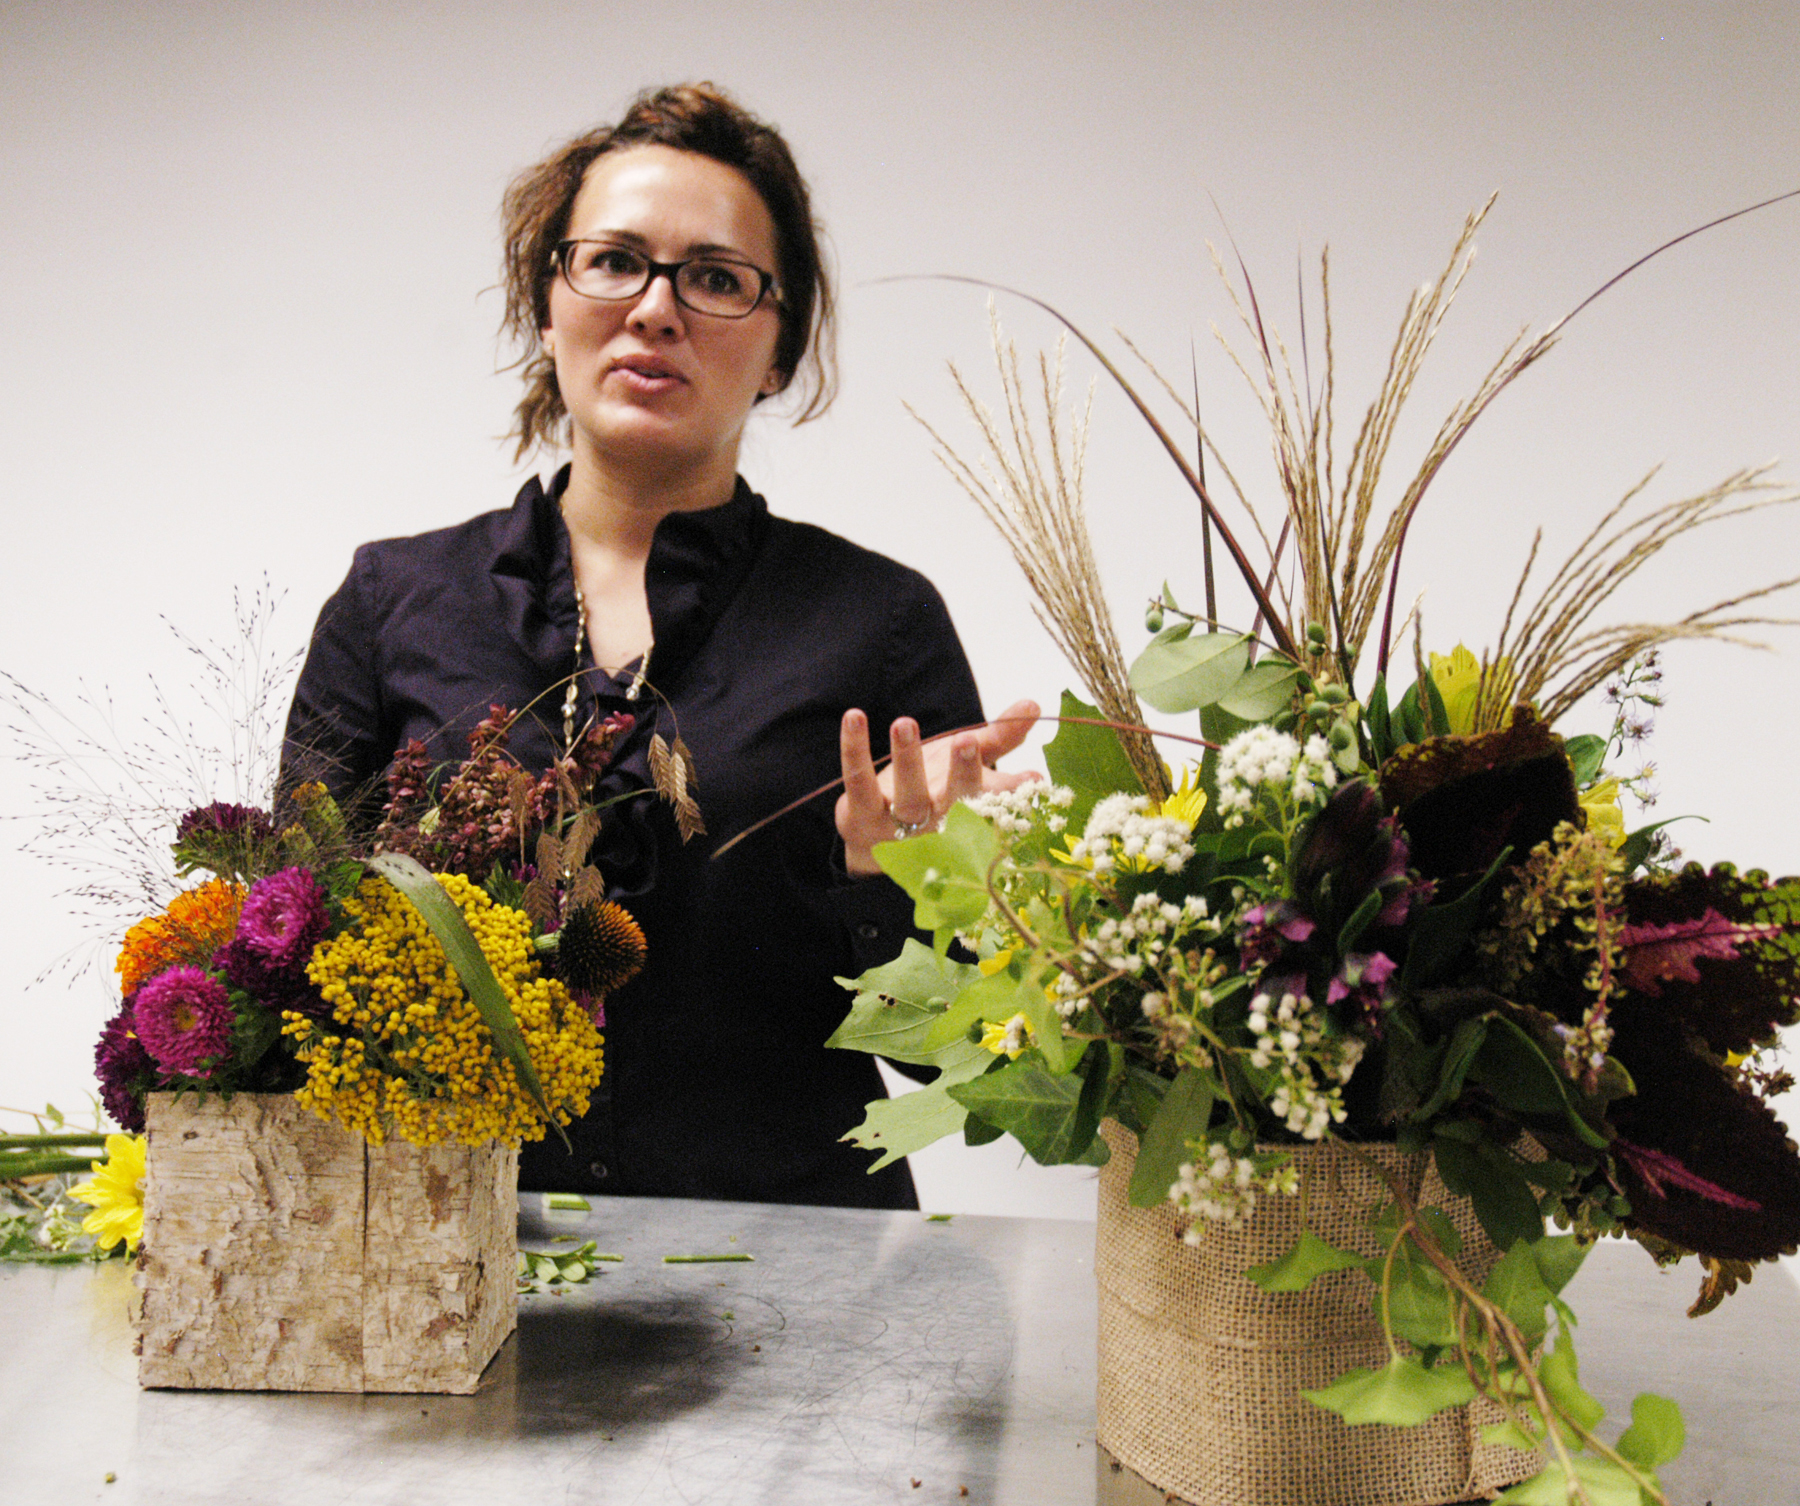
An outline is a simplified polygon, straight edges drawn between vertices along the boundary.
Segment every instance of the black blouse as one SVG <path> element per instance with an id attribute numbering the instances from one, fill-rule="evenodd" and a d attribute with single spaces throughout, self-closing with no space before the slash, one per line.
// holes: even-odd
<path id="1" fill-rule="evenodd" d="M 830 793 L 763 829 L 714 863 L 710 854 L 723 840 L 839 774 L 838 721 L 854 705 L 868 712 L 878 757 L 892 718 L 912 714 L 928 735 L 982 720 L 974 681 L 942 600 L 924 576 L 818 528 L 773 517 L 742 480 L 726 506 L 662 519 L 645 575 L 654 639 L 646 678 L 656 692 L 628 702 L 629 673 L 614 679 L 583 662 L 593 710 L 632 710 L 639 722 L 604 777 L 600 797 L 647 788 L 650 733 L 680 734 L 694 754 L 706 834 L 682 845 L 669 807 L 652 793 L 611 805 L 595 855 L 614 895 L 636 915 L 650 942 L 646 971 L 606 1001 L 606 1071 L 591 1112 L 571 1129 L 573 1157 L 554 1136 L 523 1151 L 521 1185 L 543 1189 L 889 1207 L 917 1206 L 903 1163 L 867 1176 L 868 1154 L 839 1141 L 882 1089 L 871 1058 L 822 1044 L 848 1009 L 849 994 L 835 982 L 895 955 L 910 927 L 910 901 L 887 879 L 848 880 L 841 869 Z M 284 778 L 320 777 L 347 803 L 372 785 L 407 739 L 423 739 L 437 761 L 466 757 L 468 733 L 494 703 L 531 710 L 514 731 L 510 748 L 533 772 L 547 766 L 561 731 L 562 683 L 575 665 L 577 626 L 569 543 L 559 512 L 566 467 L 546 492 L 534 478 L 512 505 L 452 528 L 364 545 L 318 621 L 288 720 Z"/>

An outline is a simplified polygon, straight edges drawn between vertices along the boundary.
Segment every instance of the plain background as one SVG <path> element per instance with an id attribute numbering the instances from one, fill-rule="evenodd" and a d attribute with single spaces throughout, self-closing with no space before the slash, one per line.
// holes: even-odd
<path id="1" fill-rule="evenodd" d="M 1044 638 L 1005 551 L 936 464 L 903 399 L 956 439 L 968 435 L 942 366 L 952 357 L 992 396 L 982 294 L 898 275 L 953 272 L 1005 282 L 1045 297 L 1098 336 L 1118 325 L 1185 388 L 1197 379 L 1207 419 L 1254 496 L 1271 497 L 1266 431 L 1210 331 L 1231 317 L 1206 253 L 1231 236 L 1298 359 L 1297 278 L 1331 242 L 1342 444 L 1374 385 L 1410 288 L 1435 274 L 1465 213 L 1498 191 L 1479 257 L 1395 444 L 1395 486 L 1439 419 L 1521 326 L 1542 327 L 1644 251 L 1709 218 L 1800 184 L 1800 11 L 1752 4 L 765 3 L 136 4 L 60 2 L 0 8 L 0 473 L 5 519 L 0 665 L 106 743 L 169 771 L 173 748 L 217 748 L 223 733 L 190 691 L 198 663 L 170 625 L 200 645 L 234 638 L 234 592 L 272 591 L 271 655 L 299 645 L 359 541 L 432 528 L 508 502 L 524 473 L 500 442 L 516 392 L 495 339 L 496 203 L 511 174 L 650 83 L 711 76 L 784 128 L 814 186 L 841 276 L 843 395 L 827 419 L 794 431 L 772 413 L 753 420 L 742 467 L 779 513 L 820 523 L 926 570 L 949 600 L 991 707 L 1028 693 L 1050 704 L 1070 676 Z M 1653 499 L 1681 496 L 1742 465 L 1800 455 L 1800 200 L 1679 247 L 1609 294 L 1492 411 L 1442 473 L 1409 547 L 1401 594 L 1422 592 L 1429 645 L 1490 641 L 1536 525 L 1558 561 L 1606 506 L 1658 463 Z M 1769 633 L 1773 654 L 1707 646 L 1672 652 L 1655 743 L 1663 801 L 1689 856 L 1787 872 L 1800 866 L 1793 778 L 1800 634 Z M 17 850 L 41 815 L 43 777 L 0 763 L 0 917 L 0 1106 L 82 1105 L 94 1035 L 113 1007 L 108 962 L 27 985 L 60 957 L 91 955 L 92 907 L 64 892 L 72 876 Z M 1140 646 L 1142 601 L 1166 578 L 1185 601 L 1198 597 L 1197 512 L 1116 390 L 1095 393 L 1088 497 L 1126 650 Z M 1685 545 L 1618 598 L 1616 620 L 1665 619 L 1800 569 L 1795 517 L 1773 513 Z M 1091 1174 L 1030 1167 L 1005 1141 L 976 1153 L 948 1144 L 915 1161 L 929 1208 L 1092 1216 Z M 1055 340 L 1046 317 L 1003 299 L 1001 317 L 1028 353 Z M 115 776 L 73 744 L 51 787 Z M 69 831 L 48 847 L 90 858 L 108 839 Z M 1316 378 L 1321 326 L 1312 301 L 1307 334 Z M 1604 730 L 1598 707 L 1563 730 Z M 1094 368 L 1070 358 L 1077 393 Z"/>

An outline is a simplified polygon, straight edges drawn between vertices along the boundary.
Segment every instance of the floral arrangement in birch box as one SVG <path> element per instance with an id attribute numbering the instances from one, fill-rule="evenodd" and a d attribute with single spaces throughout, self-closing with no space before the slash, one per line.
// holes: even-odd
<path id="1" fill-rule="evenodd" d="M 279 822 L 270 809 L 216 801 L 180 818 L 171 848 L 180 892 L 127 929 L 115 963 L 122 1002 L 95 1047 L 101 1105 L 116 1126 L 94 1180 L 65 1194 L 93 1206 L 82 1227 L 102 1248 L 136 1249 L 142 1232 L 145 1106 L 148 1095 L 280 1094 L 371 1143 L 519 1145 L 584 1113 L 603 1070 L 604 997 L 642 968 L 645 938 L 586 858 L 602 818 L 588 798 L 626 725 L 617 717 L 569 738 L 564 758 L 539 777 L 526 774 L 506 753 L 512 714 L 498 706 L 470 733 L 471 757 L 453 768 L 432 768 L 420 743 L 403 750 L 389 771 L 380 825 L 358 837 L 322 784 L 293 790 Z M 5 1179 L 70 1173 L 99 1138 L 62 1127 L 7 1138 L 0 1169 Z M 65 1207 L 58 1221 L 39 1208 L 33 1232 L 61 1250 L 71 1247 Z"/>
<path id="2" fill-rule="evenodd" d="M 1333 424 L 1329 302 L 1322 392 L 1301 383 L 1247 282 L 1234 295 L 1250 345 L 1234 357 L 1268 416 L 1281 495 L 1277 535 L 1253 562 L 1206 486 L 1203 446 L 1192 464 L 1099 347 L 1073 331 L 1129 393 L 1202 505 L 1209 532 L 1198 584 L 1160 590 L 1148 609 L 1149 643 L 1126 665 L 1101 594 L 1081 502 L 1083 425 L 1064 410 L 1060 352 L 1028 378 L 995 325 L 1004 410 L 996 416 L 955 376 L 987 448 L 973 463 L 939 439 L 940 456 L 1006 538 L 1089 697 L 1064 696 L 1045 781 L 953 807 L 940 830 L 875 849 L 936 940 L 862 976 L 835 1044 L 942 1069 L 926 1089 L 873 1104 L 852 1139 L 888 1160 L 957 1131 L 974 1145 L 1011 1133 L 1040 1163 L 1105 1162 L 1104 1118 L 1139 1138 L 1130 1203 L 1174 1205 L 1193 1240 L 1296 1191 L 1291 1148 L 1324 1141 L 1428 1152 L 1446 1188 L 1468 1199 L 1502 1258 L 1479 1287 L 1455 1263 L 1457 1232 L 1390 1175 L 1376 1258 L 1303 1234 L 1287 1255 L 1246 1275 L 1270 1291 L 1297 1291 L 1334 1270 L 1367 1271 L 1391 1355 L 1308 1394 L 1348 1422 L 1411 1425 L 1481 1394 L 1501 1408 L 1488 1440 L 1543 1454 L 1544 1472 L 1501 1496 L 1510 1501 L 1665 1502 L 1656 1471 L 1683 1446 L 1678 1409 L 1647 1392 L 1611 1440 L 1575 1366 L 1573 1318 L 1561 1294 L 1594 1239 L 1626 1235 L 1663 1263 L 1699 1257 L 1701 1314 L 1800 1239 L 1800 1155 L 1766 1100 L 1791 1082 L 1770 1057 L 1779 1027 L 1800 1020 L 1800 879 L 1676 862 L 1662 826 L 1628 820 L 1634 745 L 1661 696 L 1657 649 L 1674 639 L 1741 638 L 1776 583 L 1662 623 L 1607 623 L 1601 611 L 1654 554 L 1715 520 L 1800 501 L 1755 469 L 1673 502 L 1627 495 L 1540 588 L 1530 562 L 1490 644 L 1429 651 L 1427 625 L 1397 607 L 1407 529 L 1449 452 L 1497 395 L 1552 348 L 1565 321 L 1504 351 L 1476 392 L 1447 415 L 1409 480 L 1386 480 L 1396 419 L 1462 277 L 1485 209 L 1469 217 L 1445 270 L 1410 301 L 1382 385 L 1347 447 Z M 1160 757 L 1139 706 L 1198 715 L 1179 774 Z M 1215 539 L 1248 592 L 1247 623 L 1223 617 L 1212 571 Z"/>

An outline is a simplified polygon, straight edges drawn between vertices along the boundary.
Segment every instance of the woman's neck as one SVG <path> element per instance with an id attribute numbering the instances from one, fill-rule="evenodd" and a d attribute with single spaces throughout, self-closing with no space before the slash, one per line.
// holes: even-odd
<path id="1" fill-rule="evenodd" d="M 570 479 L 561 499 L 563 515 L 578 554 L 603 554 L 617 561 L 646 561 L 657 524 L 670 513 L 705 510 L 726 504 L 735 490 L 735 466 L 709 468 L 702 473 L 678 476 L 633 474 L 602 466 L 578 447 L 572 459 Z"/>

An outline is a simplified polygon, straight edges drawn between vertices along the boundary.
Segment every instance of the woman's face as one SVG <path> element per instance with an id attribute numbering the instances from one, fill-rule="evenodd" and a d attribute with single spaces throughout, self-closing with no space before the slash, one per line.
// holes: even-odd
<path id="1" fill-rule="evenodd" d="M 695 312 L 678 303 L 669 276 L 657 276 L 637 298 L 602 302 L 576 294 L 559 274 L 550 287 L 549 323 L 542 332 L 573 427 L 576 457 L 613 473 L 677 484 L 697 480 L 729 492 L 743 423 L 758 396 L 780 390 L 785 376 L 773 364 L 780 315 L 769 297 L 744 318 L 727 318 Z M 572 206 L 567 238 L 614 242 L 665 264 L 704 254 L 726 254 L 772 273 L 776 267 L 775 227 L 759 194 L 739 171 L 708 157 L 655 144 L 612 152 L 594 161 Z"/>

